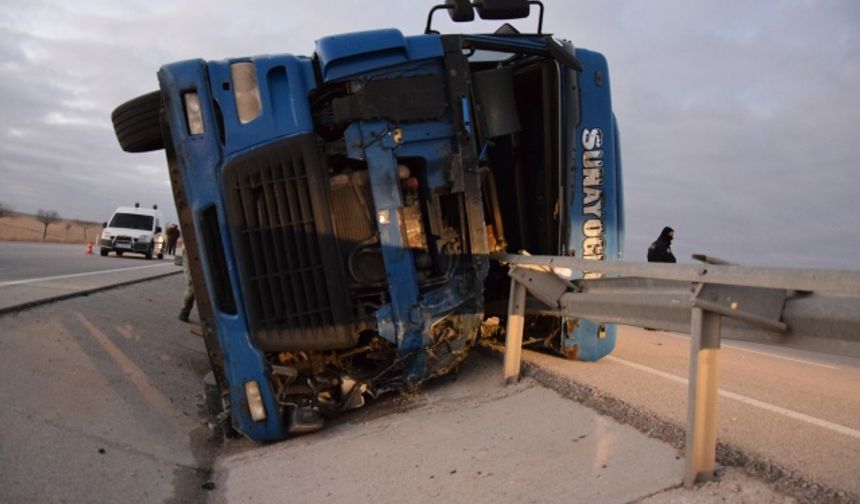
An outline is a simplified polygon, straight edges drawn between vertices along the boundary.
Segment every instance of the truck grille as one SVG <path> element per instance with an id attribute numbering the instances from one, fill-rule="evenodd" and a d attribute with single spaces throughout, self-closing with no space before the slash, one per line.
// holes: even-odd
<path id="1" fill-rule="evenodd" d="M 375 240 L 376 232 L 372 208 L 372 194 L 369 187 L 366 172 L 356 172 L 349 175 L 343 175 L 331 179 L 331 197 L 335 234 L 342 247 L 343 257 L 351 257 L 352 267 L 349 266 L 349 260 L 345 261 L 346 267 L 354 287 L 371 287 L 385 285 L 386 273 L 378 240 Z"/>
<path id="2" fill-rule="evenodd" d="M 350 299 L 332 226 L 326 169 L 321 163 L 313 135 L 304 135 L 279 141 L 231 161 L 223 170 L 227 209 L 246 309 L 252 332 L 260 348 L 267 351 L 322 350 L 348 347 L 356 344 L 351 325 Z"/>

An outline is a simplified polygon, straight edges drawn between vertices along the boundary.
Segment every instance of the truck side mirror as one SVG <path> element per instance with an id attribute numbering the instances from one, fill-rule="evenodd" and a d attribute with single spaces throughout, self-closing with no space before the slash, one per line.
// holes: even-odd
<path id="1" fill-rule="evenodd" d="M 483 20 L 508 19 L 515 19 L 528 17 L 529 13 L 529 2 L 526 0 L 476 0 L 473 4 L 479 15 Z"/>
<path id="2" fill-rule="evenodd" d="M 482 19 L 488 20 L 520 19 L 530 16 L 530 5 L 537 5 L 540 10 L 537 34 L 542 33 L 544 7 L 541 0 L 445 0 L 445 3 L 432 7 L 428 14 L 427 22 L 424 34 L 439 33 L 431 28 L 433 14 L 438 10 L 447 10 L 453 22 L 466 22 L 475 20 L 475 10 Z"/>
<path id="3" fill-rule="evenodd" d="M 156 226 L 155 231 L 155 233 L 160 233 L 162 232 L 162 228 L 160 226 Z"/>
<path id="4" fill-rule="evenodd" d="M 448 10 L 449 15 L 454 22 L 468 22 L 474 20 L 474 11 L 472 6 L 468 0 L 445 0 L 445 6 Z"/>
<path id="5" fill-rule="evenodd" d="M 435 33 L 439 33 L 431 29 L 433 14 L 438 10 L 447 10 L 452 20 L 456 22 L 465 22 L 474 20 L 474 11 L 472 6 L 468 0 L 446 0 L 445 4 L 442 4 L 432 7 L 428 14 L 427 22 L 424 33 L 426 34 Z"/>
<path id="6" fill-rule="evenodd" d="M 103 222 L 102 224 L 102 228 L 106 228 L 107 226 L 107 222 Z"/>

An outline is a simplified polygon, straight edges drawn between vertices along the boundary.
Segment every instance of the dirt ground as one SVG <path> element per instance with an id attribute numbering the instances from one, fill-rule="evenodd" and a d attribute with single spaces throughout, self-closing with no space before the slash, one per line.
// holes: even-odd
<path id="1" fill-rule="evenodd" d="M 101 229 L 101 223 L 73 220 L 60 220 L 48 226 L 45 242 L 64 243 L 79 243 L 83 244 L 90 240 L 96 240 Z M 28 241 L 39 242 L 43 241 L 44 225 L 32 215 L 26 214 L 17 214 L 17 215 L 0 218 L 0 241 Z"/>

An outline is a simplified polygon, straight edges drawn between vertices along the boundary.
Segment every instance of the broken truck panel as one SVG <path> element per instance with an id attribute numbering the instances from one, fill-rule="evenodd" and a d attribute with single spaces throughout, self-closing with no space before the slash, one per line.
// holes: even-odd
<path id="1" fill-rule="evenodd" d="M 417 385 L 457 367 L 481 333 L 487 334 L 502 326 L 492 312 L 507 297 L 506 268 L 488 261 L 490 252 L 525 250 L 542 254 L 570 254 L 600 260 L 620 259 L 621 229 L 620 164 L 606 63 L 602 56 L 540 34 L 520 34 L 507 27 L 502 35 L 404 35 L 394 28 L 320 38 L 313 56 L 274 55 L 209 62 L 194 60 L 165 65 L 158 73 L 162 99 L 159 138 L 146 144 L 166 146 L 184 234 L 195 239 L 199 264 L 194 270 L 194 283 L 205 286 L 209 309 L 201 316 L 217 337 L 206 339 L 212 355 L 223 359 L 218 369 L 234 427 L 256 441 L 270 441 L 319 428 L 325 416 L 363 405 L 366 398 Z M 537 325 L 550 328 L 545 343 L 561 354 L 594 361 L 612 350 L 615 330 L 586 322 L 539 318 Z M 142 149 L 133 139 L 119 139 L 126 150 Z"/>

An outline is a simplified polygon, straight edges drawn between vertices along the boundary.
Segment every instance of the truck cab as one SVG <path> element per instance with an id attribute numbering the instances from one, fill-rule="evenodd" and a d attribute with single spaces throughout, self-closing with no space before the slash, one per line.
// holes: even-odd
<path id="1" fill-rule="evenodd" d="M 131 153 L 164 148 L 212 366 L 235 429 L 256 441 L 271 441 L 320 428 L 325 418 L 359 406 L 387 392 L 411 388 L 456 369 L 480 337 L 501 332 L 509 284 L 506 265 L 492 261 L 492 254 L 506 251 L 620 260 L 623 219 L 617 125 L 611 107 L 608 67 L 603 55 L 542 32 L 543 6 L 537 1 L 450 1 L 431 10 L 424 34 L 405 36 L 396 28 L 323 37 L 309 56 L 282 54 L 213 61 L 193 60 L 167 64 L 158 71 L 160 89 L 119 106 L 112 118 L 122 148 Z M 529 313 L 545 347 L 573 359 L 597 360 L 614 348 L 614 329 L 583 321 L 542 316 L 540 306 L 531 304 Z M 431 29 L 433 12 L 448 11 L 453 20 L 526 18 L 536 5 L 541 9 L 536 32 L 521 33 L 505 22 L 492 34 L 440 34 Z M 574 278 L 589 272 L 558 271 Z"/>
<path id="2" fill-rule="evenodd" d="M 103 223 L 103 229 L 98 242 L 101 256 L 108 256 L 111 251 L 118 256 L 128 253 L 142 254 L 148 260 L 157 255 L 158 259 L 164 258 L 160 240 L 162 229 L 163 216 L 154 204 L 153 208 L 142 208 L 136 202 L 133 207 L 129 206 L 121 206 L 117 208 L 109 221 Z"/>

